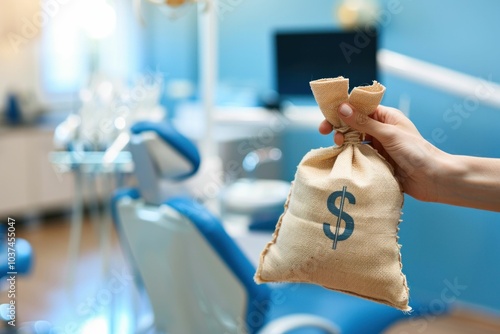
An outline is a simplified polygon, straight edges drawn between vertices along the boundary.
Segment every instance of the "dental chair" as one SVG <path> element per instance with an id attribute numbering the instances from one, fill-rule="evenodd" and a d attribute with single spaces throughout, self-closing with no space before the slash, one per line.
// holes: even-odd
<path id="1" fill-rule="evenodd" d="M 219 219 L 191 197 L 169 195 L 162 199 L 158 192 L 160 180 L 166 178 L 180 182 L 195 174 L 200 164 L 200 157 L 194 145 L 167 124 L 141 123 L 131 129 L 133 134 L 130 144 L 130 149 L 135 163 L 139 189 L 117 190 L 112 201 L 113 216 L 124 249 L 139 280 L 147 292 L 154 314 L 155 333 L 210 334 L 250 333 L 268 334 L 295 333 L 379 333 L 395 322 L 410 317 L 394 308 L 308 284 L 291 284 L 257 285 L 253 280 L 255 268 L 234 241 L 226 232 Z"/>

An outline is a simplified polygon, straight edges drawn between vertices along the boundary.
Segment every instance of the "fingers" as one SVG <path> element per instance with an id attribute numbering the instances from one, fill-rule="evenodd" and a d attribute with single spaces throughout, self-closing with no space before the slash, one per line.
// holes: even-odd
<path id="1" fill-rule="evenodd" d="M 333 127 L 326 119 L 322 121 L 319 126 L 319 132 L 324 135 L 326 135 L 332 132 L 333 131 Z"/>
<path id="2" fill-rule="evenodd" d="M 333 126 L 325 119 L 320 123 L 319 128 L 319 132 L 322 134 L 326 135 L 332 132 L 333 130 Z M 343 145 L 344 141 L 344 136 L 342 133 L 336 132 L 334 136 L 334 141 L 337 146 L 339 146 Z"/>
<path id="3" fill-rule="evenodd" d="M 334 136 L 334 141 L 337 146 L 342 146 L 344 142 L 344 135 L 342 133 L 338 132 L 336 132 Z"/>
<path id="4" fill-rule="evenodd" d="M 348 125 L 352 128 L 363 133 L 365 133 L 374 137 L 381 141 L 388 137 L 388 131 L 390 131 L 390 127 L 385 124 L 370 117 L 356 112 L 349 104 L 345 103 L 340 106 L 338 111 L 339 117 Z M 378 112 L 382 113 L 386 113 L 385 107 L 379 106 Z"/>
<path id="5" fill-rule="evenodd" d="M 392 130 L 392 125 L 406 121 L 412 124 L 401 112 L 396 109 L 391 108 L 380 105 L 372 116 L 370 117 L 357 112 L 349 104 L 345 103 L 339 107 L 338 112 L 339 116 L 345 123 L 345 124 L 358 131 L 366 134 L 377 139 L 381 142 L 387 143 L 391 136 Z M 325 135 L 330 133 L 333 131 L 333 127 L 327 120 L 323 120 L 319 126 L 319 132 Z M 336 132 L 334 138 L 335 143 L 340 146 L 344 143 L 344 136 L 340 133 Z"/>

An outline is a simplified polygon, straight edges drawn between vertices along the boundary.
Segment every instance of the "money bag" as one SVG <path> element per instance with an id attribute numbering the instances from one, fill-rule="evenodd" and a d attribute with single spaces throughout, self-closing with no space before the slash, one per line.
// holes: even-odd
<path id="1" fill-rule="evenodd" d="M 349 95 L 349 79 L 341 77 L 311 81 L 310 85 L 314 96 L 324 116 L 333 126 L 335 130 L 344 133 L 344 145 L 310 150 L 303 158 L 298 166 L 290 192 L 272 238 L 261 253 L 259 265 L 254 278 L 257 283 L 276 282 L 300 282 L 317 284 L 327 288 L 386 304 L 404 311 L 410 311 L 408 286 L 402 267 L 398 235 L 403 197 L 402 189 L 394 174 L 392 166 L 371 146 L 362 141 L 363 136 L 340 120 L 336 111 L 342 103 L 347 102 L 361 114 L 367 117 L 378 107 L 386 88 L 376 81 L 370 86 L 355 87 Z"/>

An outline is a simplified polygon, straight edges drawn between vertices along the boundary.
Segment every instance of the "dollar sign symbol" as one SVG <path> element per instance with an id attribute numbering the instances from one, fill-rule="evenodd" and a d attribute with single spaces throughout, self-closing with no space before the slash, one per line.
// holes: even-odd
<path id="1" fill-rule="evenodd" d="M 345 240 L 349 238 L 353 232 L 354 226 L 354 221 L 352 217 L 346 212 L 344 212 L 344 204 L 346 197 L 350 204 L 355 204 L 355 198 L 353 194 L 347 191 L 347 186 L 343 186 L 342 191 L 335 191 L 328 197 L 327 202 L 327 208 L 333 215 L 337 216 L 337 220 L 336 224 L 335 233 L 331 233 L 330 227 L 331 225 L 327 223 L 323 223 L 323 230 L 325 234 L 329 239 L 333 240 L 333 244 L 332 248 L 335 250 L 337 246 L 337 241 Z M 345 220 L 345 228 L 343 233 L 339 236 L 339 232 L 341 220 Z M 341 197 L 340 202 L 339 208 L 336 207 L 335 202 L 338 197 Z"/>

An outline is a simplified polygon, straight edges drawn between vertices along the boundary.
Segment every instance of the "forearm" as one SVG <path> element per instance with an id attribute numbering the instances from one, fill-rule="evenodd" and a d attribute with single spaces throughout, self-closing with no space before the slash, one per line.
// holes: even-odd
<path id="1" fill-rule="evenodd" d="M 441 160 L 442 167 L 435 178 L 437 193 L 437 202 L 500 212 L 500 159 L 463 156 L 446 154 Z"/>

